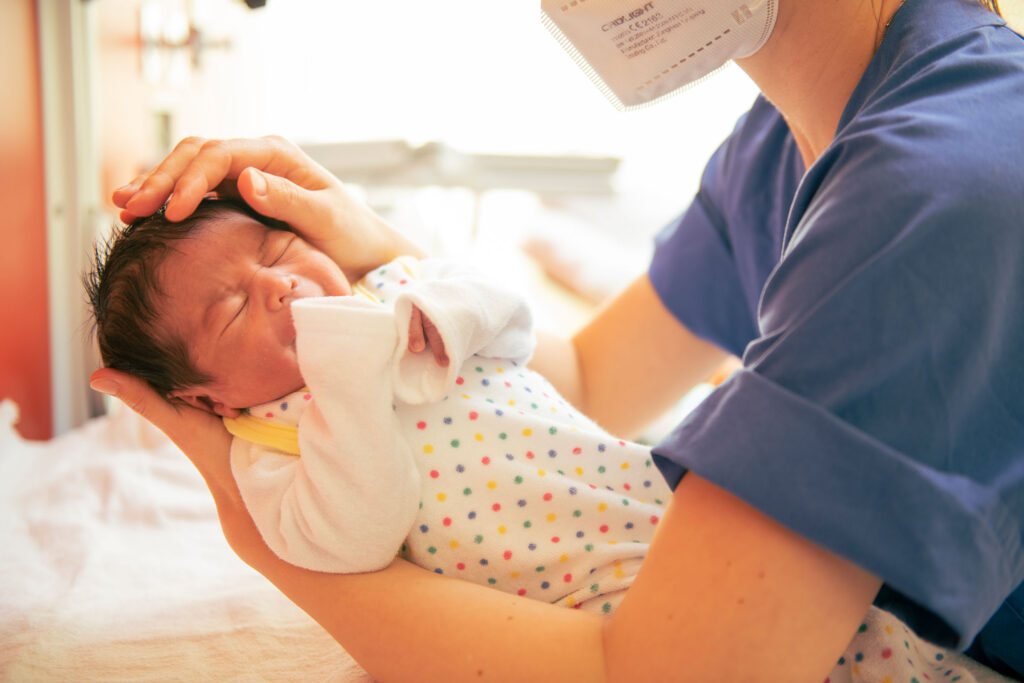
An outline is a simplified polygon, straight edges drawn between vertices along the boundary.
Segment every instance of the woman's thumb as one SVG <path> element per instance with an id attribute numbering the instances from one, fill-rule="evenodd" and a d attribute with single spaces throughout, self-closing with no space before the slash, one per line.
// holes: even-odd
<path id="1" fill-rule="evenodd" d="M 305 189 L 284 178 L 251 167 L 244 170 L 239 176 L 237 184 L 239 192 L 248 205 L 261 214 L 284 222 L 300 230 L 321 220 L 326 206 L 320 206 L 325 201 L 315 193 Z"/>

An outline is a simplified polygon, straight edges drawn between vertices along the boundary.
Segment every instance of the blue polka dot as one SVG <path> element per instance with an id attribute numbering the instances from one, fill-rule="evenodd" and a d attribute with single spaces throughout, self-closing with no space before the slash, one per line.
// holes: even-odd
<path id="1" fill-rule="evenodd" d="M 541 583 L 541 588 L 545 590 L 549 588 L 550 587 L 550 583 L 546 581 Z"/>
<path id="2" fill-rule="evenodd" d="M 485 558 L 481 558 L 479 562 L 479 564 L 483 566 L 487 566 L 489 564 L 487 559 Z"/>
<path id="3" fill-rule="evenodd" d="M 495 412 L 496 415 L 500 417 L 504 414 L 502 410 L 500 409 L 496 409 Z"/>
<path id="4" fill-rule="evenodd" d="M 481 383 L 484 386 L 489 386 L 489 380 L 485 379 L 483 379 Z"/>
<path id="5" fill-rule="evenodd" d="M 552 449 L 548 453 L 549 457 L 553 458 L 557 457 L 557 451 Z"/>
<path id="6" fill-rule="evenodd" d="M 456 472 L 460 473 L 464 473 L 465 469 L 464 465 L 460 464 L 456 466 Z"/>
<path id="7" fill-rule="evenodd" d="M 604 445 L 603 443 L 598 445 L 598 451 L 600 452 L 604 452 L 606 449 L 605 443 Z"/>
<path id="8" fill-rule="evenodd" d="M 568 490 L 571 496 L 572 495 L 577 495 L 578 491 L 577 491 L 576 487 L 570 487 Z"/>
<path id="9" fill-rule="evenodd" d="M 468 519 L 472 520 L 476 518 L 477 514 L 475 511 L 470 511 L 468 514 Z"/>
<path id="10" fill-rule="evenodd" d="M 527 501 L 524 499 L 519 499 L 516 504 L 520 507 L 524 507 L 527 505 Z"/>
<path id="11" fill-rule="evenodd" d="M 425 524 L 420 526 L 420 530 L 422 533 L 426 533 L 429 531 L 429 527 Z"/>
<path id="12" fill-rule="evenodd" d="M 628 522 L 625 526 L 626 529 L 630 529 L 634 528 L 634 524 L 632 522 Z"/>
<path id="13" fill-rule="evenodd" d="M 584 532 L 582 531 L 577 531 L 576 533 L 576 537 L 579 538 L 583 538 L 584 536 Z"/>
<path id="14" fill-rule="evenodd" d="M 280 405 L 280 409 L 283 411 L 287 411 L 288 407 L 288 403 L 286 402 L 282 402 Z"/>
<path id="15" fill-rule="evenodd" d="M 528 549 L 532 551 L 537 549 L 535 548 L 537 547 L 535 543 L 531 543 L 528 545 Z"/>
<path id="16" fill-rule="evenodd" d="M 646 488 L 648 488 L 652 486 L 652 482 L 648 480 L 643 482 L 643 486 Z"/>
<path id="17" fill-rule="evenodd" d="M 450 417 L 445 417 L 443 420 L 444 424 L 448 425 L 452 424 L 452 418 Z"/>
<path id="18" fill-rule="evenodd" d="M 441 568 L 437 568 L 433 571 L 438 574 L 443 574 L 443 570 Z"/>

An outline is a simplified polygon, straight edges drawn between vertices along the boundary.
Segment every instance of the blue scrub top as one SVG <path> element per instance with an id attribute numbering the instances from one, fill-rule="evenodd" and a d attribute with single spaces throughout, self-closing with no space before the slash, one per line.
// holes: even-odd
<path id="1" fill-rule="evenodd" d="M 657 463 L 673 486 L 690 469 L 739 496 L 781 523 L 885 579 L 876 603 L 903 618 L 926 639 L 964 649 L 983 631 L 971 652 L 997 668 L 1024 673 L 1024 389 L 1024 40 L 971 0 L 907 0 L 847 104 L 832 144 L 806 172 L 792 135 L 777 110 L 760 98 L 709 162 L 698 194 L 688 210 L 659 235 L 649 277 L 666 306 L 689 330 L 744 358 L 743 367 L 655 449 Z"/>

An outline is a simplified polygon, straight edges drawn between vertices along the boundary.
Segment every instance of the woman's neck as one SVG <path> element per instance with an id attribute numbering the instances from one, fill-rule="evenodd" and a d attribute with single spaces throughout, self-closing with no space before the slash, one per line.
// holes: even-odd
<path id="1" fill-rule="evenodd" d="M 757 84 L 763 93 L 781 112 L 792 131 L 806 166 L 810 166 L 831 142 L 846 104 L 875 52 L 887 26 L 903 0 L 779 0 L 779 15 L 771 38 L 756 54 L 736 61 Z"/>

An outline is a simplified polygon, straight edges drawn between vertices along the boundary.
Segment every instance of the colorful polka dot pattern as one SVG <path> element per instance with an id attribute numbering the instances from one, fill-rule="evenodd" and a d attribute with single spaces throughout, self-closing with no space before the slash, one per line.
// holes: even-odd
<path id="1" fill-rule="evenodd" d="M 649 448 L 611 437 L 565 401 L 543 377 L 508 360 L 477 357 L 465 362 L 448 397 L 432 405 L 394 406 L 402 429 L 417 458 L 422 487 L 420 511 L 401 551 L 404 557 L 437 573 L 456 576 L 517 595 L 605 614 L 612 612 L 634 578 L 671 493 L 651 459 Z M 392 288 L 403 286 L 407 274 L 385 266 L 366 277 L 366 283 L 384 302 L 393 297 Z M 296 423 L 304 403 L 293 395 L 276 403 L 252 408 L 252 413 L 275 412 L 274 421 Z"/>
<path id="2" fill-rule="evenodd" d="M 824 683 L 925 683 L 929 681 L 943 681 L 963 683 L 976 683 L 974 676 L 961 666 L 951 663 L 948 652 L 930 644 L 916 636 L 908 627 L 891 614 L 873 607 Z"/>
<path id="3" fill-rule="evenodd" d="M 438 573 L 453 575 L 525 597 L 609 612 L 618 604 L 614 594 L 629 587 L 670 494 L 646 447 L 612 438 L 564 401 L 541 376 L 506 361 L 474 357 L 463 367 L 453 391 L 444 401 L 428 406 L 399 406 L 395 408 L 421 468 L 423 506 L 403 551 L 405 557 Z"/>

